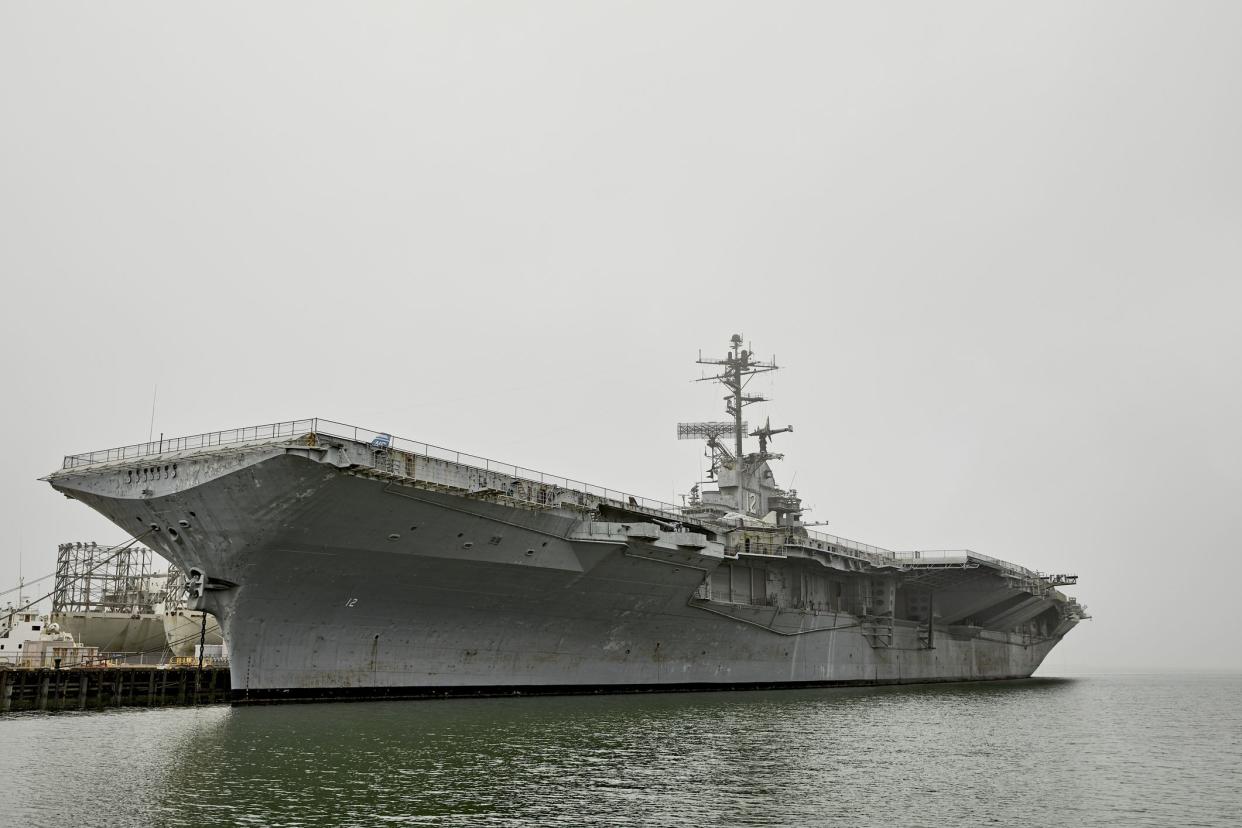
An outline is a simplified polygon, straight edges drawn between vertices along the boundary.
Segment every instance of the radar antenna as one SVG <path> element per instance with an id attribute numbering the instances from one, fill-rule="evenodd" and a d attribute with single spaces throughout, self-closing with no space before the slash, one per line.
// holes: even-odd
<path id="1" fill-rule="evenodd" d="M 760 442 L 760 453 L 765 459 L 768 455 L 767 448 L 767 443 L 776 434 L 788 432 L 792 432 L 793 429 L 791 425 L 784 428 L 773 429 L 770 424 L 770 418 L 767 418 L 764 426 L 750 433 L 750 436 L 758 437 Z"/>
<path id="2" fill-rule="evenodd" d="M 770 363 L 753 359 L 751 351 L 741 347 L 743 341 L 741 335 L 735 333 L 731 339 L 731 351 L 727 352 L 724 359 L 704 359 L 700 351 L 698 364 L 717 366 L 721 371 L 713 376 L 700 378 L 696 381 L 718 381 L 730 391 L 730 395 L 725 397 L 727 413 L 734 417 L 734 442 L 735 456 L 740 459 L 742 455 L 742 441 L 746 431 L 742 418 L 742 408 L 753 403 L 768 401 L 761 395 L 745 395 L 744 390 L 752 376 L 779 369 L 774 359 Z"/>
<path id="3" fill-rule="evenodd" d="M 733 456 L 720 440 L 722 436 L 735 431 L 737 425 L 734 421 L 724 422 L 702 422 L 678 423 L 677 430 L 677 436 L 679 440 L 690 439 L 705 439 L 708 447 L 706 454 L 710 461 L 710 466 L 708 472 L 708 479 L 714 479 L 720 465 L 721 459 L 734 460 Z M 747 428 L 747 424 L 742 421 L 741 426 L 743 432 Z"/>
<path id="4" fill-rule="evenodd" d="M 687 439 L 701 439 L 714 440 L 727 433 L 733 432 L 736 426 L 734 422 L 720 422 L 702 422 L 678 423 L 677 430 L 677 436 L 678 440 Z M 744 421 L 740 426 L 744 431 L 747 425 Z"/>

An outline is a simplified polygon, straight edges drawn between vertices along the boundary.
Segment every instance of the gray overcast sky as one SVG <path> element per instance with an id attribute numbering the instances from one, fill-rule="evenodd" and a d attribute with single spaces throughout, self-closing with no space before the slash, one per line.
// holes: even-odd
<path id="1" fill-rule="evenodd" d="M 1043 672 L 1063 667 L 1242 669 L 1234 596 L 1242 579 L 1242 389 L 1242 112 L 1242 3 L 851 3 L 17 3 L 0 5 L 0 331 L 5 391 L 0 424 L 11 439 L 0 481 L 0 590 L 15 583 L 19 549 L 28 576 L 50 572 L 60 540 L 122 540 L 121 531 L 37 481 L 67 454 L 146 440 L 156 384 L 155 431 L 173 436 L 297 417 L 326 416 L 667 500 L 698 476 L 699 447 L 674 441 L 674 422 L 722 416 L 720 392 L 693 382 L 697 349 L 721 354 L 735 331 L 788 367 L 760 380 L 774 424 L 794 423 L 779 472 L 838 534 L 897 549 L 967 547 L 1045 570 L 1079 572 L 1077 594 L 1095 615 L 1054 652 Z"/>

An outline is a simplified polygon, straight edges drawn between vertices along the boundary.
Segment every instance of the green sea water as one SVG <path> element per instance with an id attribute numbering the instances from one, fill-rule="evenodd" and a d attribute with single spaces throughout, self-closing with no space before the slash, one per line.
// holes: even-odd
<path id="1" fill-rule="evenodd" d="M 1242 826 L 1242 675 L 1087 675 L 1001 683 L 887 688 L 322 704 L 11 715 L 0 718 L 0 776 L 7 791 L 0 824 L 16 826 L 440 826 L 986 826 Z"/>

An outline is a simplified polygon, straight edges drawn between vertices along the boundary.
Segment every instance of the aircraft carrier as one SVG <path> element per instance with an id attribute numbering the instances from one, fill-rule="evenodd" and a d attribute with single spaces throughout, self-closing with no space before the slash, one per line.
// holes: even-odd
<path id="1" fill-rule="evenodd" d="M 736 334 L 722 358 L 698 358 L 726 392 L 726 421 L 678 424 L 678 437 L 703 440 L 711 469 L 678 506 L 323 419 L 289 421 L 68 456 L 47 480 L 56 490 L 91 507 L 188 573 L 190 607 L 217 616 L 231 654 L 233 698 L 238 702 L 304 699 L 764 688 L 1027 678 L 1068 631 L 1086 616 L 1085 608 L 1059 590 L 1076 576 L 1045 574 L 968 550 L 896 552 L 822 533 L 806 525 L 798 492 L 778 488 L 771 468 L 775 436 L 792 428 L 748 427 L 743 409 L 766 400 L 746 390 L 749 380 L 778 366 L 755 357 Z"/>

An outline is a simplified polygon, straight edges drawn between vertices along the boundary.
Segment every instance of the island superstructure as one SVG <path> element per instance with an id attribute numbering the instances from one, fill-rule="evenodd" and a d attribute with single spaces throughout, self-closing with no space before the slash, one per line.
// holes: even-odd
<path id="1" fill-rule="evenodd" d="M 217 616 L 230 651 L 234 699 L 240 702 L 284 699 L 749 688 L 1004 679 L 1029 677 L 1056 643 L 1086 615 L 1083 607 L 1060 591 L 1074 575 L 1048 575 L 973 552 L 894 552 L 825 534 L 805 525 L 800 497 L 778 486 L 770 464 L 781 456 L 768 450 L 776 436 L 792 427 L 747 429 L 742 409 L 765 400 L 745 389 L 754 374 L 777 369 L 774 361 L 757 360 L 735 335 L 723 359 L 700 359 L 727 390 L 725 422 L 682 423 L 677 436 L 704 439 L 712 466 L 681 507 L 322 419 L 290 421 L 69 456 L 47 479 L 54 488 L 96 510 L 188 573 L 189 607 Z M 745 437 L 758 438 L 758 451 L 746 453 Z"/>

